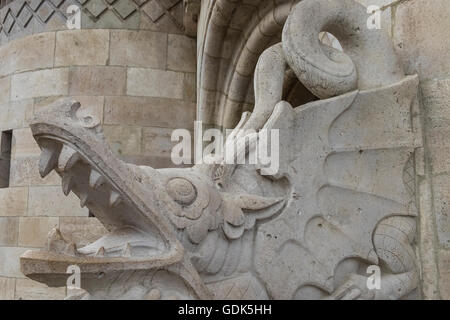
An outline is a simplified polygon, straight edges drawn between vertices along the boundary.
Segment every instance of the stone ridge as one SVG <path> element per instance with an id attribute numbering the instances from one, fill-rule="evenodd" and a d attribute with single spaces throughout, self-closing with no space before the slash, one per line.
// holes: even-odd
<path id="1" fill-rule="evenodd" d="M 67 9 L 70 5 L 82 6 L 81 29 L 87 29 L 95 28 L 100 29 L 106 28 L 117 29 L 149 29 L 155 31 L 165 31 L 169 28 L 171 33 L 183 33 L 183 0 L 177 0 L 18 0 L 14 1 L 8 0 L 1 0 L 0 13 L 0 45 L 10 40 L 32 34 L 48 31 L 63 30 L 67 29 L 66 22 L 68 18 Z"/>

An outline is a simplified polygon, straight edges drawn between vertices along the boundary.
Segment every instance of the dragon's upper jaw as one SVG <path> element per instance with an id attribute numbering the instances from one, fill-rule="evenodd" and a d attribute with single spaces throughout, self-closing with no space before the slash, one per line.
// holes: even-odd
<path id="1" fill-rule="evenodd" d="M 169 266 L 183 259 L 183 249 L 166 218 L 160 214 L 152 193 L 157 185 L 158 176 L 156 172 L 145 171 L 138 167 L 126 164 L 114 156 L 103 137 L 95 120 L 91 118 L 79 118 L 76 113 L 80 105 L 72 101 L 52 105 L 34 120 L 31 125 L 33 134 L 42 151 L 39 166 L 40 175 L 45 176 L 54 169 L 62 177 L 62 189 L 66 195 L 72 192 L 79 197 L 81 206 L 86 206 L 104 225 L 110 233 L 91 244 L 79 249 L 73 244 L 66 243 L 59 232 L 55 230 L 50 233 L 46 249 L 37 251 L 27 251 L 21 258 L 21 265 L 23 273 L 28 276 L 53 285 L 60 280 L 67 278 L 66 271 L 69 265 L 78 265 L 84 274 L 96 274 L 105 270 L 116 271 L 149 269 Z"/>

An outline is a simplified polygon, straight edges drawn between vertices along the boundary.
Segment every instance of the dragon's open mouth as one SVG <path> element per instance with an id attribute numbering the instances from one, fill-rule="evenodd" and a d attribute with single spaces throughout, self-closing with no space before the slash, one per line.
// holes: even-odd
<path id="1" fill-rule="evenodd" d="M 81 118 L 76 115 L 80 105 L 72 100 L 52 105 L 32 122 L 31 126 L 33 134 L 42 151 L 39 166 L 41 176 L 45 176 L 54 170 L 61 176 L 63 192 L 67 195 L 72 192 L 78 196 L 82 207 L 86 206 L 102 223 L 110 233 L 82 248 L 77 249 L 75 244 L 66 242 L 58 230 L 53 230 L 49 235 L 47 246 L 44 250 L 26 252 L 21 258 L 22 271 L 26 276 L 45 282 L 50 285 L 65 285 L 67 266 L 77 265 L 83 274 L 96 274 L 106 269 L 113 271 L 136 270 L 147 270 L 169 266 L 183 260 L 183 249 L 165 217 L 158 214 L 157 202 L 150 192 L 158 177 L 147 172 L 142 168 L 127 164 L 115 157 L 109 148 L 95 120 L 90 117 Z"/>

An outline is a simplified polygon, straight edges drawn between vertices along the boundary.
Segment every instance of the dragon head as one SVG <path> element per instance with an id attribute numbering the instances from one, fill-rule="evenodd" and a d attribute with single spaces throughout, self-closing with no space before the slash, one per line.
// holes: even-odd
<path id="1" fill-rule="evenodd" d="M 87 206 L 109 232 L 96 241 L 80 248 L 73 243 L 68 243 L 56 228 L 49 233 L 46 249 L 36 251 L 27 251 L 21 258 L 22 271 L 26 276 L 53 286 L 62 286 L 66 284 L 68 267 L 74 265 L 80 268 L 83 288 L 95 298 L 144 298 L 149 295 L 167 298 L 173 298 L 175 292 L 180 298 L 210 298 L 214 296 L 205 284 L 199 272 L 199 265 L 206 263 L 213 248 L 208 237 L 211 232 L 228 241 L 239 239 L 247 231 L 253 228 L 257 219 L 267 218 L 280 211 L 284 204 L 281 190 L 276 197 L 263 197 L 259 189 L 247 194 L 239 184 L 227 183 L 224 178 L 237 168 L 221 164 L 201 165 L 183 169 L 154 169 L 150 167 L 127 164 L 113 154 L 104 137 L 98 120 L 91 116 L 81 116 L 80 103 L 70 100 L 56 102 L 37 115 L 30 125 L 35 139 L 42 151 L 39 166 L 40 175 L 44 177 L 54 169 L 62 179 L 62 191 L 67 195 L 72 191 L 79 199 L 82 207 Z M 211 275 L 215 273 L 206 267 L 205 272 Z M 119 286 L 121 290 L 110 290 Z"/>

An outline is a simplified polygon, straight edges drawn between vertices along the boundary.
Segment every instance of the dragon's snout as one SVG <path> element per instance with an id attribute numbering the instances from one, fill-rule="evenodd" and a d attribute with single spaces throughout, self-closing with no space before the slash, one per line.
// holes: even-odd
<path id="1" fill-rule="evenodd" d="M 66 100 L 56 102 L 37 115 L 30 125 L 35 139 L 42 151 L 39 163 L 39 171 L 42 178 L 55 170 L 62 180 L 62 191 L 66 195 L 72 192 L 79 198 L 81 207 L 87 207 L 110 232 L 89 245 L 79 248 L 73 243 L 68 243 L 56 228 L 49 233 L 46 249 L 36 251 L 27 251 L 21 258 L 22 271 L 26 276 L 45 282 L 50 285 L 65 285 L 67 267 L 77 264 L 85 277 L 95 276 L 109 269 L 112 274 L 119 272 L 138 272 L 142 270 L 153 271 L 163 268 L 169 268 L 183 262 L 185 249 L 176 237 L 176 233 L 171 223 L 163 213 L 169 209 L 163 205 L 170 198 L 185 205 L 195 200 L 196 188 L 186 180 L 174 179 L 168 183 L 161 180 L 161 174 L 149 167 L 140 167 L 123 162 L 114 155 L 107 144 L 100 127 L 100 122 L 92 116 L 83 113 L 78 102 Z"/>

